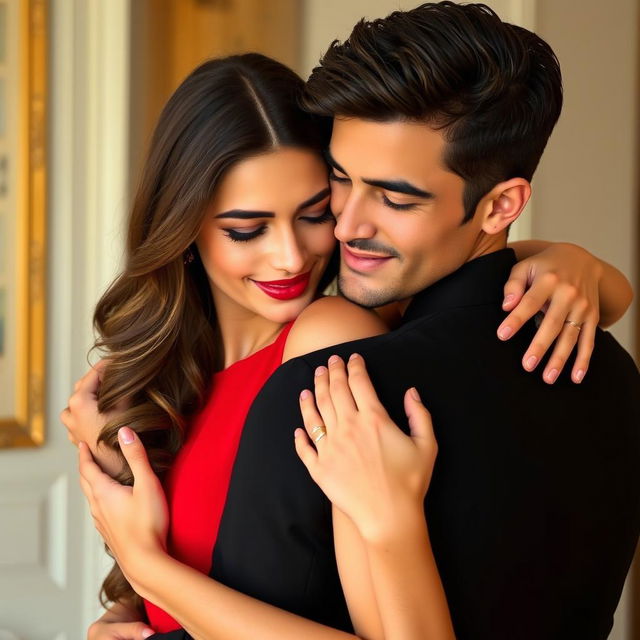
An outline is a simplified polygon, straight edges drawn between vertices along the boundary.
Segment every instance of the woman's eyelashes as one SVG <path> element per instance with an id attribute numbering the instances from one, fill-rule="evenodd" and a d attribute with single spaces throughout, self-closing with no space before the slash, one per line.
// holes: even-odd
<path id="1" fill-rule="evenodd" d="M 319 224 L 331 221 L 335 221 L 335 217 L 332 212 L 329 205 L 327 204 L 324 210 L 320 215 L 312 216 L 301 216 L 300 220 L 301 219 L 313 224 Z"/>
<path id="2" fill-rule="evenodd" d="M 251 230 L 245 231 L 241 231 L 237 229 L 229 228 L 223 230 L 226 236 L 231 240 L 235 242 L 246 242 L 253 239 L 258 237 L 263 234 L 266 230 L 266 225 L 262 225 L 257 228 Z"/>
<path id="3" fill-rule="evenodd" d="M 247 242 L 260 236 L 266 232 L 267 228 L 266 223 L 259 226 L 241 230 L 233 228 L 222 229 L 226 236 L 233 242 Z M 298 219 L 311 224 L 320 224 L 336 220 L 328 204 L 320 215 L 312 215 L 300 216 Z"/>
<path id="4" fill-rule="evenodd" d="M 329 176 L 329 180 L 338 183 L 344 184 L 349 183 L 351 182 L 350 178 L 336 175 L 334 171 L 330 171 Z"/>

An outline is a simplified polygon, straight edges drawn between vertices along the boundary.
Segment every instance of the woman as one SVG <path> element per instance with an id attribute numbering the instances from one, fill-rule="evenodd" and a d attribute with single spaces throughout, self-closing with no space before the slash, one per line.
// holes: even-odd
<path id="1" fill-rule="evenodd" d="M 326 346 L 382 333 L 386 328 L 376 316 L 337 298 L 315 301 L 334 248 L 326 169 L 319 156 L 326 143 L 326 126 L 297 109 L 296 100 L 303 83 L 287 68 L 254 54 L 209 62 L 197 69 L 174 94 L 161 116 L 129 224 L 126 268 L 99 303 L 95 322 L 102 339 L 97 344 L 108 353 L 100 385 L 99 411 L 112 418 L 98 438 L 76 431 L 72 412 L 62 412 L 74 440 L 90 442 L 102 466 L 122 480 L 131 482 L 130 472 L 123 472 L 118 443 L 134 467 L 131 452 L 141 444 L 125 424 L 141 435 L 157 474 L 165 474 L 186 433 L 186 442 L 166 479 L 172 514 L 169 547 L 178 564 L 145 567 L 148 572 L 169 568 L 170 580 L 217 599 L 221 611 L 204 621 L 150 595 L 146 607 L 152 626 L 167 631 L 181 624 L 196 637 L 261 637 L 298 638 L 303 633 L 320 638 L 351 637 L 252 600 L 203 576 L 208 566 L 244 416 L 261 385 L 282 361 Z M 428 543 L 415 581 L 428 585 L 431 637 L 452 637 L 451 622 Z M 107 598 L 118 603 L 93 630 L 95 638 L 126 637 L 111 619 L 131 619 L 130 590 L 116 571 L 104 585 Z M 162 503 L 146 501 L 158 495 L 155 484 L 129 514 L 153 527 L 139 531 L 164 547 L 167 524 Z M 430 433 L 427 414 L 415 397 L 407 395 L 407 410 L 423 440 Z M 375 628 L 366 634 L 379 637 L 383 616 L 403 618 L 393 598 L 367 617 Z M 426 491 L 435 449 L 431 446 L 415 459 L 420 493 Z M 334 333 L 310 334 L 304 326 L 320 317 L 330 317 Z M 96 373 L 91 373 L 69 403 L 75 413 L 87 387 L 97 383 Z M 126 572 L 130 568 L 120 539 L 109 539 Z M 313 407 L 303 404 L 306 425 L 313 436 Z M 202 493 L 197 503 L 190 501 L 196 487 L 215 488 L 214 494 Z M 548 291 L 536 309 L 520 313 L 529 317 L 549 299 Z M 97 478 L 84 446 L 84 465 Z M 208 428 L 214 420 L 225 423 L 225 430 Z M 580 360 L 588 359 L 588 344 L 582 345 Z M 540 330 L 548 336 L 548 321 Z"/>

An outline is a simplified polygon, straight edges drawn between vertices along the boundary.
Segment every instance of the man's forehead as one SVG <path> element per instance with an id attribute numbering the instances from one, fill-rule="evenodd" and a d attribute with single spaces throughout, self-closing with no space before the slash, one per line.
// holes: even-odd
<path id="1" fill-rule="evenodd" d="M 399 120 L 381 122 L 356 118 L 335 117 L 329 152 L 333 164 L 343 167 L 347 172 L 352 171 L 362 175 L 374 172 L 388 175 L 408 172 L 416 177 L 436 171 L 449 171 L 442 161 L 445 144 L 443 134 L 424 123 Z"/>

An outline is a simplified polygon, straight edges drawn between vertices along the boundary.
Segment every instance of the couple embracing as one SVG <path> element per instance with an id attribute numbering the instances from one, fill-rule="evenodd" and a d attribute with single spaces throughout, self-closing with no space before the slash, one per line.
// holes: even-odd
<path id="1" fill-rule="evenodd" d="M 130 219 L 126 268 L 97 305 L 96 324 L 106 359 L 80 381 L 62 418 L 79 447 L 81 482 L 98 528 L 119 563 L 104 587 L 111 609 L 89 629 L 92 640 L 138 638 L 285 639 L 606 638 L 640 529 L 640 410 L 638 371 L 626 351 L 596 325 L 613 322 L 629 305 L 628 284 L 617 271 L 574 246 L 529 242 L 507 246 L 507 232 L 531 196 L 530 182 L 562 107 L 559 61 L 537 35 L 501 21 L 488 7 L 441 2 L 357 25 L 345 43 L 333 43 L 306 84 L 281 65 L 254 54 L 207 62 L 187 77 L 163 110 Z M 318 297 L 335 270 L 334 234 L 339 246 L 338 297 Z"/>

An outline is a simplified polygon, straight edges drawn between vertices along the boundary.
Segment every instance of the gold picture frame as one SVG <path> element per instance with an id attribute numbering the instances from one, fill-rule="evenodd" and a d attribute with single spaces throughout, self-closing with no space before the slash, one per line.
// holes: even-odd
<path id="1" fill-rule="evenodd" d="M 5 102 L 0 107 L 0 146 L 0 208 L 5 217 L 4 236 L 4 258 L 0 252 L 0 393 L 3 397 L 0 406 L 0 448 L 40 446 L 44 443 L 45 372 L 46 166 L 47 76 L 47 0 L 1 0 L 0 17 L 4 31 L 0 45 L 0 100 Z"/>

